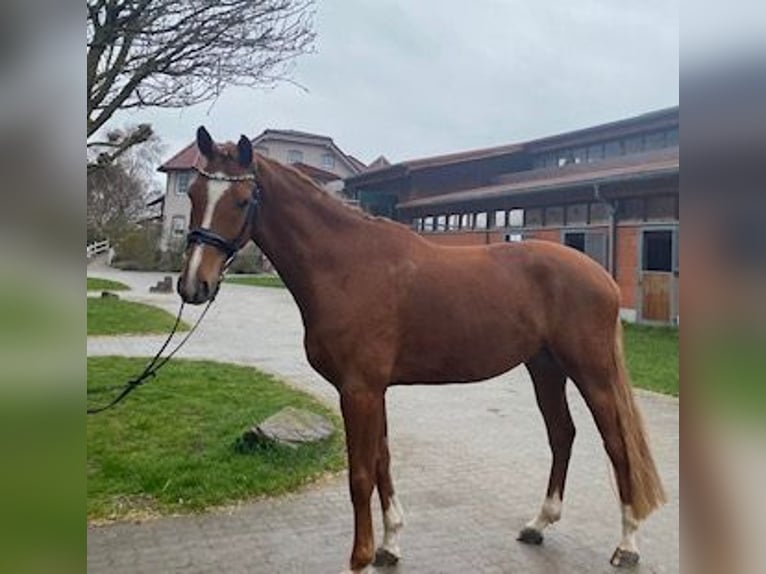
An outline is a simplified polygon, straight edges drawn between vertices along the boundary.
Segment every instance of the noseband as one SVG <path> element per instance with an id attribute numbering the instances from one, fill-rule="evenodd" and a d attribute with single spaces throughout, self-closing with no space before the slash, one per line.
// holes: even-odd
<path id="1" fill-rule="evenodd" d="M 210 180 L 235 182 L 244 181 L 253 181 L 253 188 L 248 202 L 245 220 L 236 237 L 230 240 L 209 228 L 200 227 L 192 230 L 186 236 L 187 247 L 194 245 L 209 245 L 223 252 L 226 256 L 225 269 L 230 265 L 237 253 L 247 241 L 247 237 L 243 240 L 244 235 L 256 214 L 261 201 L 261 189 L 254 172 L 243 175 L 212 174 L 200 168 L 194 167 L 198 174 Z"/>

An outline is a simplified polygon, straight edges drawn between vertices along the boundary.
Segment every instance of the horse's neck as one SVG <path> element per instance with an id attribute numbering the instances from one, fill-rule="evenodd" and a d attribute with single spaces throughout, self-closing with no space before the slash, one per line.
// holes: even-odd
<path id="1" fill-rule="evenodd" d="M 312 298 L 317 284 L 344 274 L 345 268 L 359 263 L 352 253 L 361 236 L 385 232 L 371 220 L 354 211 L 287 168 L 269 163 L 264 170 L 263 193 L 263 212 L 255 236 L 256 241 L 274 266 L 302 309 L 313 304 Z"/>

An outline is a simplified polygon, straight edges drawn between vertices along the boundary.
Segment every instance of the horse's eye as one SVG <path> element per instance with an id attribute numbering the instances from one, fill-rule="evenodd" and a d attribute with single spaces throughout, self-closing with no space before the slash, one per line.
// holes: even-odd
<path id="1" fill-rule="evenodd" d="M 246 199 L 242 199 L 244 200 L 237 200 L 235 204 L 238 209 L 245 209 L 248 205 L 250 200 Z"/>

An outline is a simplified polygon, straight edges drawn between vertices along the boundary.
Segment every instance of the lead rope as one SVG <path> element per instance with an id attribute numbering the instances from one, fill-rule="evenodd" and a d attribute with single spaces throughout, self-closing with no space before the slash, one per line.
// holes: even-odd
<path id="1" fill-rule="evenodd" d="M 101 407 L 89 408 L 86 410 L 88 415 L 100 413 L 113 407 L 120 402 L 135 389 L 143 384 L 150 378 L 154 378 L 159 369 L 166 364 L 187 341 L 195 331 L 208 311 L 215 298 L 210 299 L 191 329 L 173 350 L 166 357 L 160 357 L 172 339 L 176 332 L 180 323 L 185 304 L 182 302 L 171 331 L 159 350 L 156 354 L 146 366 L 141 374 L 134 378 L 128 381 L 122 391 L 109 403 Z"/>

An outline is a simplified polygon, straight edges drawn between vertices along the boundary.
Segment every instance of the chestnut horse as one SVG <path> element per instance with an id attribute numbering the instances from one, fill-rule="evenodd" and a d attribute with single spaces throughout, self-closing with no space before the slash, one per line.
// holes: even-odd
<path id="1" fill-rule="evenodd" d="M 575 431 L 564 390 L 567 376 L 576 384 L 593 416 L 616 475 L 622 511 L 622 537 L 610 561 L 617 566 L 632 565 L 639 559 L 635 538 L 639 522 L 664 501 L 664 494 L 624 364 L 618 288 L 605 269 L 580 252 L 551 242 L 528 241 L 473 247 L 444 247 L 433 244 L 401 224 L 368 215 L 339 201 L 294 169 L 253 153 L 250 141 L 243 135 L 237 144 L 216 145 L 202 126 L 197 133 L 197 146 L 205 161 L 188 190 L 192 206 L 186 257 L 177 290 L 184 301 L 199 305 L 216 295 L 223 272 L 236 251 L 252 239 L 272 262 L 298 305 L 305 328 L 304 348 L 311 366 L 338 389 L 345 427 L 355 531 L 349 569 L 358 573 L 372 562 L 393 564 L 401 557 L 397 537 L 404 521 L 389 470 L 385 393 L 390 385 L 472 382 L 490 379 L 524 362 L 533 382 L 537 400 L 545 422 L 553 460 L 544 503 L 537 516 L 520 531 L 519 541 L 540 544 L 544 528 L 559 519 L 568 465 Z M 376 486 L 383 511 L 384 539 L 377 552 L 374 545 L 370 498 Z"/>

